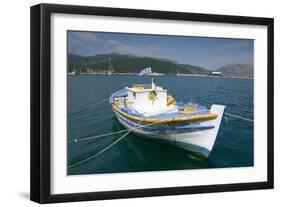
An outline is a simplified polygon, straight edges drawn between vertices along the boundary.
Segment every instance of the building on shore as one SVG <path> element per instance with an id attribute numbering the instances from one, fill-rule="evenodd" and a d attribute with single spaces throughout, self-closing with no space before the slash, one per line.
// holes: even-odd
<path id="1" fill-rule="evenodd" d="M 212 76 L 218 76 L 220 77 L 224 74 L 221 72 L 217 71 L 213 71 L 209 74 Z"/>

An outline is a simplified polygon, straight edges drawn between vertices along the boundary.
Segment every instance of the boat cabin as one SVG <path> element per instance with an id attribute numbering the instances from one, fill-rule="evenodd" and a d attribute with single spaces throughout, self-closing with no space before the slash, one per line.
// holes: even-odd
<path id="1" fill-rule="evenodd" d="M 172 111 L 174 112 L 177 108 L 171 105 L 168 106 L 167 101 L 168 100 L 167 91 L 161 87 L 155 85 L 152 80 L 152 85 L 135 85 L 131 87 L 126 87 L 128 95 L 128 99 L 127 102 L 131 107 L 133 109 L 147 116 L 155 115 Z"/>

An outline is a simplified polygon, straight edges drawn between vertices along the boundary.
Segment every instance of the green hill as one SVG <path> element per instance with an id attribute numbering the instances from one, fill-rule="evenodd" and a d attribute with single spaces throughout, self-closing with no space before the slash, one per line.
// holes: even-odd
<path id="1" fill-rule="evenodd" d="M 109 67 L 109 59 L 111 59 L 111 63 L 114 69 L 114 73 L 138 73 L 142 69 L 147 67 L 151 67 L 153 72 L 155 73 L 174 74 L 178 73 L 189 74 L 207 74 L 210 72 L 203 68 L 191 65 L 185 64 L 179 64 L 174 61 L 166 59 L 162 59 L 147 57 L 141 57 L 130 55 L 123 55 L 115 53 L 109 54 L 103 54 L 92 56 L 86 56 L 88 57 L 72 54 L 68 54 L 68 72 L 76 71 L 79 72 L 100 72 L 107 71 Z"/>

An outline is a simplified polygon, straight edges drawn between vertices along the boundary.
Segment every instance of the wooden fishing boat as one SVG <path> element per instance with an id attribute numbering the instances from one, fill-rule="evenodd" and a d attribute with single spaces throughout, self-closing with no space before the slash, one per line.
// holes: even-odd
<path id="1" fill-rule="evenodd" d="M 208 109 L 204 106 L 199 104 L 178 102 L 170 95 L 168 95 L 168 91 L 159 86 L 156 86 L 152 79 L 152 84 L 140 84 L 125 88 L 115 92 L 110 96 L 109 101 L 118 120 L 122 125 L 134 134 L 154 140 L 169 143 L 185 150 L 208 157 L 213 148 L 219 129 L 224 111 L 225 106 L 221 105 L 212 105 L 210 109 Z"/>

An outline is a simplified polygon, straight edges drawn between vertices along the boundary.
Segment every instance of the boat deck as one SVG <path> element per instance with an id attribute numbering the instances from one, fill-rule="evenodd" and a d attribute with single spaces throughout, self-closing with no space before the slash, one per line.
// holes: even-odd
<path id="1" fill-rule="evenodd" d="M 127 96 L 127 88 L 117 91 L 110 96 L 109 101 L 112 106 L 114 111 L 123 116 L 133 121 L 140 121 L 148 123 L 159 122 L 164 123 L 162 124 L 169 123 L 181 123 L 203 121 L 217 118 L 217 114 L 211 114 L 209 110 L 204 106 L 198 104 L 188 103 L 185 104 L 181 102 L 176 103 L 175 107 L 179 111 L 168 112 L 164 112 L 160 114 L 148 116 L 139 112 L 132 107 L 125 104 L 125 100 Z M 193 109 L 191 107 L 195 107 L 194 111 L 183 113 L 182 109 L 187 108 Z M 118 103 L 115 101 L 118 100 Z"/>

